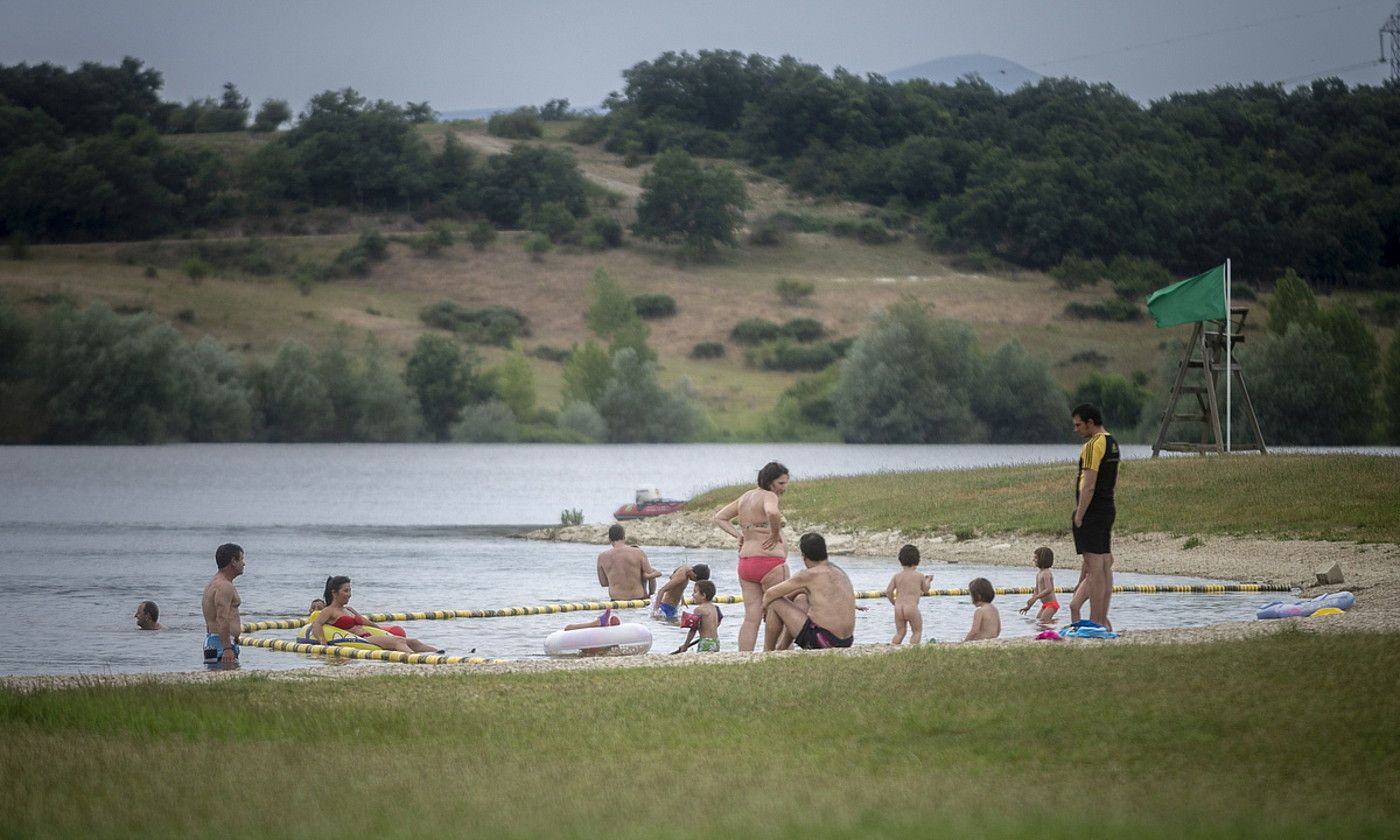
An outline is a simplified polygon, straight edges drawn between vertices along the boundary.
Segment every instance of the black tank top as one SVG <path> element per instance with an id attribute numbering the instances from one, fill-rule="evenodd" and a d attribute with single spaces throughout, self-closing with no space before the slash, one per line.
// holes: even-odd
<path id="1" fill-rule="evenodd" d="M 1119 447 L 1113 436 L 1104 430 L 1087 441 L 1081 449 L 1075 485 L 1075 498 L 1078 503 L 1084 471 L 1089 470 L 1097 470 L 1097 478 L 1090 504 L 1113 504 L 1117 472 L 1120 459 Z"/>

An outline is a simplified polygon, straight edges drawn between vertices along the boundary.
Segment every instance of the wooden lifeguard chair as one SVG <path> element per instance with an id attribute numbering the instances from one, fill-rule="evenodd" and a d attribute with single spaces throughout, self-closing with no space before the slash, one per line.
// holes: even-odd
<path id="1" fill-rule="evenodd" d="M 1244 340 L 1241 334 L 1249 308 L 1230 306 L 1229 330 L 1225 320 L 1196 322 L 1179 367 L 1153 446 L 1153 458 L 1163 452 L 1223 453 L 1229 451 L 1256 451 L 1267 455 L 1266 447 L 1235 351 L 1235 346 Z M 1233 378 L 1252 441 L 1226 444 L 1220 417 L 1220 403 L 1217 392 L 1221 372 Z M 1200 441 L 1169 441 L 1168 436 L 1173 424 L 1196 423 L 1200 429 Z M 1195 412 L 1190 411 L 1190 404 L 1180 405 L 1184 395 L 1192 395 L 1196 401 Z M 1191 376 L 1194 371 L 1200 371 L 1200 377 Z"/>

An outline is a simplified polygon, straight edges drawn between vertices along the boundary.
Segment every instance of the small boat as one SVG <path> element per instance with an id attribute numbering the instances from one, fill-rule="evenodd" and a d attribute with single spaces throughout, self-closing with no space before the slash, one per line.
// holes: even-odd
<path id="1" fill-rule="evenodd" d="M 621 521 L 653 517 L 673 513 L 679 510 L 688 500 L 676 500 L 662 498 L 660 492 L 655 488 L 644 487 L 637 490 L 634 503 L 624 504 L 614 512 L 614 519 Z"/>

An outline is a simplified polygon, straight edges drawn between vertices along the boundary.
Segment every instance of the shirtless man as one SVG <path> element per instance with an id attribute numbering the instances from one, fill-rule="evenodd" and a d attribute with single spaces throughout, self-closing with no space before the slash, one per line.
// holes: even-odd
<path id="1" fill-rule="evenodd" d="M 673 571 L 667 582 L 658 588 L 652 611 L 652 618 L 674 623 L 679 622 L 679 607 L 683 599 L 686 586 L 692 582 L 710 580 L 710 570 L 706 564 L 697 564 L 693 566 L 684 563 Z"/>
<path id="2" fill-rule="evenodd" d="M 646 599 L 648 593 L 648 583 L 662 574 L 652 568 L 644 552 L 625 543 L 625 529 L 619 523 L 609 527 L 608 536 L 612 546 L 598 555 L 597 564 L 598 577 L 600 585 L 608 588 L 610 598 L 614 600 Z"/>
<path id="3" fill-rule="evenodd" d="M 828 560 L 826 543 L 820 534 L 810 533 L 802 536 L 799 545 L 805 568 L 786 580 L 768 589 L 763 596 L 766 617 L 765 650 L 774 649 L 774 643 L 779 642 L 776 632 L 784 628 L 803 649 L 843 648 L 852 646 L 856 611 L 854 590 L 846 573 Z M 788 598 L 804 592 L 808 600 L 805 608 Z M 783 641 L 780 647 L 785 649 L 790 643 Z"/>
<path id="4" fill-rule="evenodd" d="M 202 598 L 202 610 L 208 634 L 204 646 L 205 665 L 232 669 L 237 667 L 239 652 L 237 637 L 241 627 L 239 608 L 241 601 L 232 581 L 245 570 L 245 557 L 243 549 L 238 545 L 230 543 L 219 546 L 216 552 L 216 563 L 218 570 L 207 585 Z"/>
<path id="5" fill-rule="evenodd" d="M 139 630 L 164 630 L 164 625 L 158 622 L 159 612 L 158 606 L 154 601 L 147 600 L 139 603 L 134 615 Z"/>

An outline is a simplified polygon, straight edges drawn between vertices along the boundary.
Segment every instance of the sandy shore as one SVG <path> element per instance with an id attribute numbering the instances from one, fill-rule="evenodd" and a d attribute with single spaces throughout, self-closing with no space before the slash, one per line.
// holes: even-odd
<path id="1" fill-rule="evenodd" d="M 1063 644 L 1195 644 L 1265 635 L 1292 626 L 1315 632 L 1400 632 L 1400 545 L 1208 536 L 1201 545 L 1186 549 L 1183 538 L 1162 534 L 1115 536 L 1115 570 L 1153 574 L 1197 576 L 1245 582 L 1284 584 L 1300 588 L 1304 597 L 1344 589 L 1357 594 L 1356 607 L 1341 616 L 1230 623 L 1202 627 L 1140 631 L 1126 630 L 1121 639 L 1109 641 L 1074 640 Z M 717 654 L 672 656 L 662 654 L 578 660 L 524 660 L 491 666 L 406 666 L 389 669 L 375 666 L 319 667 L 282 671 L 16 677 L 0 678 L 0 690 L 32 691 L 46 688 L 148 684 L 154 682 L 204 682 L 255 675 L 262 680 L 297 681 L 371 678 L 388 674 L 428 679 L 446 673 L 503 673 L 726 664 L 776 656 L 858 656 L 888 654 L 898 649 L 886 644 L 862 644 L 847 651 L 755 653 L 722 652 Z M 1025 565 L 1035 547 L 1047 543 L 1064 559 L 1056 567 L 1078 568 L 1068 546 L 1049 540 L 1012 535 L 959 541 L 947 534 L 886 531 L 842 531 L 814 523 L 791 522 L 784 532 L 794 546 L 799 534 L 814 530 L 825 535 L 833 555 L 894 556 L 904 543 L 915 543 L 928 560 L 975 565 Z M 733 549 L 734 541 L 712 526 L 705 516 L 679 514 L 627 523 L 628 539 L 643 546 L 654 545 Z M 527 538 L 606 544 L 606 524 L 540 530 Z M 1315 586 L 1316 574 L 1329 569 L 1339 563 L 1346 579 L 1342 585 Z M 970 643 L 980 648 L 1043 643 L 1025 637 Z"/>

